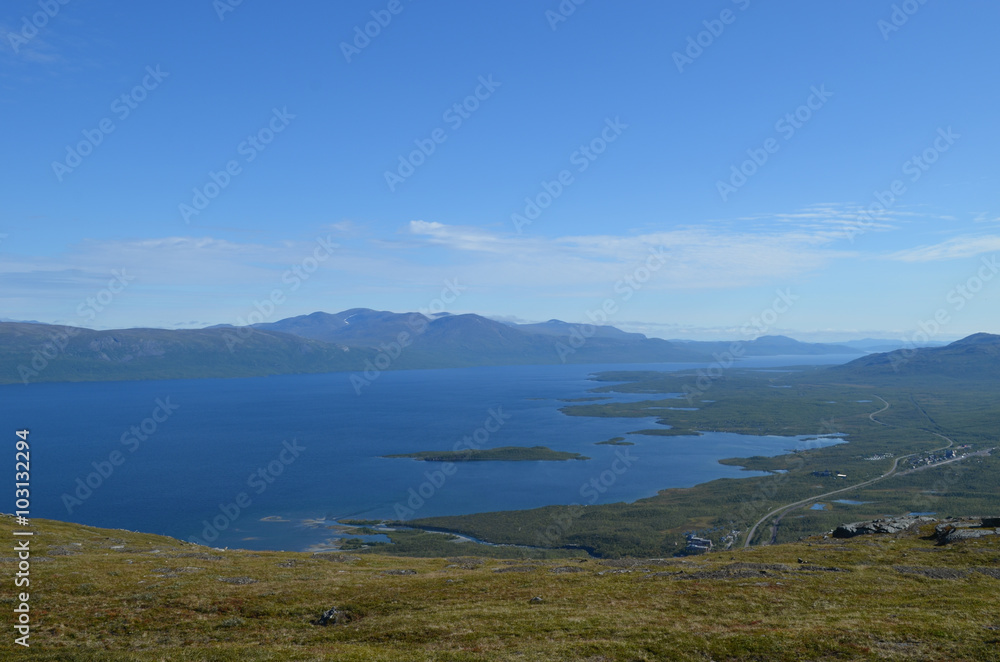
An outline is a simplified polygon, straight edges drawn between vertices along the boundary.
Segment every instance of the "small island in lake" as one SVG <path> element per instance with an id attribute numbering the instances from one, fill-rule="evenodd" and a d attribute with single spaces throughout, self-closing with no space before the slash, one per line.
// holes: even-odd
<path id="1" fill-rule="evenodd" d="M 544 446 L 526 447 L 518 447 L 509 446 L 490 449 L 470 449 L 459 451 L 427 451 L 383 456 L 389 458 L 409 458 L 421 461 L 436 462 L 507 461 L 548 461 L 587 460 L 591 459 L 578 453 L 555 451 Z"/>
<path id="2" fill-rule="evenodd" d="M 595 445 L 607 445 L 626 446 L 631 446 L 635 443 L 626 441 L 624 437 L 615 437 L 606 441 L 596 442 L 595 441 Z"/>

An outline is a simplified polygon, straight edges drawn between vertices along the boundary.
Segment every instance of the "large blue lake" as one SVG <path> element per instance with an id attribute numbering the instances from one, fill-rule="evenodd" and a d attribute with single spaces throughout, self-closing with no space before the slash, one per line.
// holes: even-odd
<path id="1" fill-rule="evenodd" d="M 657 437 L 627 434 L 654 425 L 655 419 L 576 418 L 562 414 L 563 399 L 587 397 L 598 384 L 587 377 L 598 370 L 689 369 L 692 364 L 529 366 L 386 372 L 358 396 L 345 373 L 222 380 L 184 380 L 0 386 L 0 429 L 12 439 L 17 428 L 31 430 L 32 516 L 169 535 L 186 540 L 203 537 L 206 522 L 226 523 L 213 546 L 300 550 L 329 540 L 332 531 L 306 522 L 319 519 L 419 517 L 529 508 L 555 504 L 630 501 L 656 494 L 659 489 L 690 486 L 717 478 L 754 475 L 717 462 L 725 457 L 779 454 L 804 445 L 799 438 L 710 433 L 697 437 Z M 450 450 L 467 435 L 483 447 L 540 445 L 587 455 L 591 460 L 556 462 L 482 462 L 454 464 L 451 476 L 436 473 L 443 465 L 381 456 L 427 450 Z M 842 362 L 853 356 L 748 358 L 741 366 L 765 368 L 793 364 Z M 618 435 L 636 444 L 626 447 L 594 444 Z M 658 399 L 666 396 L 613 394 L 614 401 Z M 231 505 L 244 504 L 238 516 Z"/>

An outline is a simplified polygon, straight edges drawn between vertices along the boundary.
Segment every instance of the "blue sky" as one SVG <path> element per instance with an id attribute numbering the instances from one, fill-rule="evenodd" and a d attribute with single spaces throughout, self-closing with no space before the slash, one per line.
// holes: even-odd
<path id="1" fill-rule="evenodd" d="M 432 309 L 447 289 L 448 310 L 519 320 L 587 321 L 610 299 L 612 325 L 667 338 L 743 338 L 749 321 L 766 316 L 766 331 L 817 341 L 869 336 L 911 338 L 922 329 L 943 340 L 978 331 L 998 332 L 996 260 L 1000 247 L 996 65 L 1000 51 L 994 32 L 1000 6 L 988 0 L 812 3 L 716 0 L 696 3 L 571 1 L 480 3 L 422 0 L 276 3 L 199 0 L 124 5 L 106 0 L 9 0 L 0 12 L 0 104 L 5 129 L 0 216 L 0 317 L 108 328 L 131 326 L 187 327 L 244 321 L 257 308 L 270 320 L 306 313 L 362 307 L 400 311 Z"/>

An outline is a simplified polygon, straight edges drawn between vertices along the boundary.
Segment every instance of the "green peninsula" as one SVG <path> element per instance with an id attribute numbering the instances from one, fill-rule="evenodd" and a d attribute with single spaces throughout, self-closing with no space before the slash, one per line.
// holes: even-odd
<path id="1" fill-rule="evenodd" d="M 544 446 L 524 447 L 507 446 L 491 449 L 471 449 L 460 451 L 427 451 L 383 456 L 389 458 L 408 458 L 430 462 L 462 462 L 485 461 L 548 461 L 587 460 L 591 459 L 578 453 L 555 451 Z"/>

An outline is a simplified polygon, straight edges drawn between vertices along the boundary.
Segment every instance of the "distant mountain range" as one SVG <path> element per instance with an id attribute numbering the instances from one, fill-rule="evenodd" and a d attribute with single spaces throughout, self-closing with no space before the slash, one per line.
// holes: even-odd
<path id="1" fill-rule="evenodd" d="M 641 334 L 630 334 L 608 326 L 580 326 L 554 320 L 541 324 L 522 325 L 499 322 L 475 314 L 427 316 L 417 313 L 403 314 L 365 309 L 351 309 L 337 314 L 317 313 L 256 325 L 258 329 L 289 334 L 357 348 L 372 348 L 391 353 L 396 345 L 407 344 L 393 366 L 400 368 L 453 367 L 479 365 L 627 362 L 706 361 L 705 352 L 660 339 L 650 339 Z"/>
<path id="2" fill-rule="evenodd" d="M 781 336 L 765 336 L 749 341 L 720 342 L 670 341 L 623 331 L 614 327 L 572 324 L 557 320 L 528 324 L 505 323 L 474 314 L 426 316 L 420 313 L 397 313 L 359 308 L 332 314 L 320 312 L 247 327 L 220 326 L 191 330 L 135 329 L 100 331 L 63 326 L 13 322 L 0 322 L 0 383 L 256 376 L 282 374 L 527 364 L 608 363 L 711 362 L 737 345 L 744 356 L 796 356 L 864 353 L 860 346 L 808 343 Z M 881 354 L 865 356 L 847 365 L 854 371 L 883 369 L 889 360 Z M 933 360 L 920 358 L 908 369 L 932 369 Z"/>
<path id="3" fill-rule="evenodd" d="M 33 324 L 46 324 L 35 320 L 20 320 L 5 318 L 0 318 L 0 323 L 7 322 L 13 322 Z"/>
<path id="4" fill-rule="evenodd" d="M 170 330 L 158 329 L 134 329 L 99 331 L 64 326 L 23 323 L 0 323 L 0 383 L 55 381 L 88 381 L 257 376 L 275 374 L 324 372 L 354 369 L 363 358 L 343 347 L 290 335 L 259 331 L 240 337 L 231 329 Z"/>

